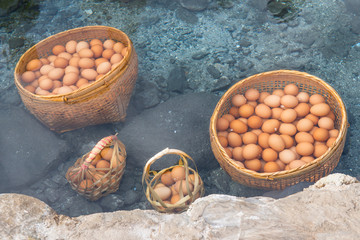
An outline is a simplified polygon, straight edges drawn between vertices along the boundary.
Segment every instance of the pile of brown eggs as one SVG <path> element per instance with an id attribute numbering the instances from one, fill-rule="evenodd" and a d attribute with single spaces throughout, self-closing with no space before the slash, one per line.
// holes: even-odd
<path id="1" fill-rule="evenodd" d="M 294 84 L 288 84 L 282 89 L 277 89 L 272 92 L 260 92 L 254 88 L 249 89 L 243 94 L 237 94 L 232 97 L 231 102 L 232 104 L 229 113 L 225 114 L 218 119 L 216 124 L 218 139 L 221 145 L 225 150 L 229 157 L 239 166 L 258 172 L 264 172 L 266 173 L 294 169 L 313 161 L 321 156 L 332 146 L 339 134 L 339 130 L 334 128 L 335 115 L 331 110 L 324 97 L 319 94 L 309 94 L 305 92 L 299 92 L 299 88 Z"/>
<path id="2" fill-rule="evenodd" d="M 167 171 L 161 175 L 161 182 L 157 183 L 154 187 L 155 192 L 164 203 L 169 204 L 175 204 L 181 199 L 189 194 L 186 184 L 186 177 L 185 168 L 182 166 L 174 166 L 171 171 Z M 189 181 L 188 183 L 190 192 L 193 192 L 194 188 L 195 178 L 195 174 L 189 174 L 188 177 Z M 194 198 L 197 198 L 201 195 L 199 194 Z"/>
<path id="3" fill-rule="evenodd" d="M 66 94 L 76 90 L 87 86 L 97 80 L 116 67 L 122 60 L 127 53 L 127 48 L 123 43 L 108 39 L 103 42 L 98 39 L 92 39 L 90 42 L 70 40 L 64 45 L 57 45 L 52 48 L 52 55 L 38 59 L 33 59 L 27 63 L 26 70 L 21 76 L 21 80 L 24 88 L 33 93 L 40 95 L 49 95 Z"/>

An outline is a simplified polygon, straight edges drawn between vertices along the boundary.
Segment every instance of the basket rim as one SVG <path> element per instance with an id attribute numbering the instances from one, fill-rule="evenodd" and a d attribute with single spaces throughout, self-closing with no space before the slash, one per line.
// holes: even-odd
<path id="1" fill-rule="evenodd" d="M 349 125 L 345 105 L 339 94 L 335 91 L 336 90 L 323 80 L 313 75 L 304 72 L 293 70 L 280 69 L 280 70 L 269 71 L 253 75 L 237 82 L 227 90 L 218 102 L 210 119 L 210 134 L 211 142 L 215 141 L 210 147 L 216 147 L 221 154 L 226 163 L 230 165 L 238 171 L 247 176 L 259 179 L 266 179 L 270 180 L 281 179 L 285 179 L 300 175 L 302 173 L 313 169 L 327 161 L 329 155 L 334 153 L 340 145 L 340 142 L 346 137 L 347 129 Z M 316 82 L 326 89 L 330 91 L 332 96 L 335 97 L 340 106 L 342 116 L 340 125 L 339 134 L 334 143 L 321 157 L 317 158 L 313 161 L 295 169 L 281 171 L 270 173 L 259 173 L 255 171 L 240 167 L 233 162 L 227 154 L 224 148 L 221 146 L 216 133 L 216 121 L 219 117 L 219 113 L 218 109 L 222 107 L 231 94 L 245 84 L 259 77 L 269 75 L 275 75 L 278 74 L 284 74 L 302 76 Z"/>
<path id="2" fill-rule="evenodd" d="M 67 99 L 73 96 L 86 95 L 94 89 L 103 86 L 107 86 L 111 84 L 113 78 L 109 80 L 105 80 L 108 76 L 115 72 L 115 70 L 120 69 L 119 73 L 115 76 L 121 75 L 126 69 L 129 64 L 130 58 L 135 50 L 134 49 L 132 42 L 128 35 L 122 31 L 116 28 L 108 26 L 102 25 L 93 25 L 91 26 L 87 26 L 74 28 L 56 33 L 40 41 L 28 49 L 22 55 L 19 59 L 14 69 L 14 81 L 17 88 L 24 94 L 36 99 L 43 100 L 50 100 L 54 101 L 67 102 Z M 76 90 L 70 93 L 63 94 L 49 95 L 39 95 L 31 92 L 25 89 L 21 83 L 20 78 L 17 73 L 19 70 L 20 64 L 24 58 L 38 47 L 42 45 L 47 42 L 57 39 L 69 34 L 73 34 L 79 31 L 96 31 L 101 31 L 110 31 L 109 30 L 117 32 L 123 35 L 126 39 L 128 49 L 128 53 L 122 60 L 118 66 L 111 70 L 99 79 L 95 81 L 87 86 Z"/>

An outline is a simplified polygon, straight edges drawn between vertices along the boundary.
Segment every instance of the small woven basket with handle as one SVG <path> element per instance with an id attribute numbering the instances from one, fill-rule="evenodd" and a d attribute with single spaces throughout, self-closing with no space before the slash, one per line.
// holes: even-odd
<path id="1" fill-rule="evenodd" d="M 263 189 L 281 189 L 298 183 L 304 181 L 314 182 L 331 173 L 338 163 L 344 147 L 348 126 L 347 115 L 344 103 L 339 95 L 331 86 L 321 79 L 304 72 L 289 70 L 276 70 L 262 73 L 251 76 L 234 84 L 222 97 L 215 108 L 211 118 L 209 127 L 211 147 L 214 154 L 221 167 L 230 175 L 232 179 L 244 185 L 251 187 Z M 231 102 L 232 97 L 237 94 L 244 94 L 247 89 L 251 88 L 255 88 L 261 91 L 271 92 L 276 89 L 282 88 L 291 83 L 295 84 L 299 87 L 299 91 L 303 91 L 309 94 L 313 94 L 317 93 L 323 96 L 333 112 L 335 116 L 335 128 L 339 130 L 339 134 L 333 145 L 329 148 L 325 154 L 311 162 L 304 165 L 298 168 L 270 173 L 260 173 L 238 166 L 227 154 L 225 150 L 220 144 L 216 128 L 216 120 L 228 112 L 232 105 Z"/>
<path id="2" fill-rule="evenodd" d="M 198 198 L 204 196 L 204 185 L 199 175 L 194 161 L 191 157 L 181 150 L 173 149 L 166 148 L 148 160 L 144 168 L 142 178 L 142 182 L 146 197 L 155 210 L 160 212 L 167 213 L 176 213 L 184 211 L 188 209 L 189 205 L 193 202 Z M 186 187 L 188 194 L 184 196 L 180 189 L 180 200 L 173 204 L 167 203 L 161 199 L 154 189 L 157 184 L 161 183 L 161 176 L 177 166 L 183 166 L 185 169 L 185 181 Z M 160 172 L 151 171 L 150 168 L 152 164 L 166 155 L 171 155 L 171 154 L 179 156 L 179 165 L 175 165 L 161 170 Z M 189 160 L 192 161 L 195 166 L 195 170 L 189 167 L 188 162 Z M 190 190 L 189 182 L 191 181 L 193 185 L 193 191 Z M 190 175 L 193 175 L 194 177 L 193 181 L 190 180 Z"/>
<path id="3" fill-rule="evenodd" d="M 114 135 L 101 139 L 91 151 L 77 160 L 74 165 L 69 168 L 66 174 L 66 178 L 70 184 L 73 190 L 77 191 L 79 194 L 92 201 L 96 201 L 100 198 L 117 191 L 126 165 L 126 152 L 124 144 Z M 99 155 L 104 148 L 112 148 L 112 155 L 109 163 L 109 167 L 101 168 L 97 167 L 94 163 L 100 159 Z"/>

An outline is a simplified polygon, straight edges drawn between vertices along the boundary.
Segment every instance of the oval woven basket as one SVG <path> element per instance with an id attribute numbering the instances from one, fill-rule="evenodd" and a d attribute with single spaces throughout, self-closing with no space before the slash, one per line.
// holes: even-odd
<path id="1" fill-rule="evenodd" d="M 69 168 L 66 174 L 66 178 L 73 190 L 77 191 L 79 194 L 92 201 L 96 201 L 100 198 L 117 191 L 125 169 L 126 163 L 126 150 L 124 145 L 115 135 L 102 138 L 91 151 L 77 160 L 74 165 Z M 95 159 L 99 161 L 100 157 L 98 159 L 97 157 L 105 147 L 113 148 L 112 154 L 109 167 L 99 167 L 94 163 Z"/>
<path id="2" fill-rule="evenodd" d="M 222 97 L 215 108 L 211 118 L 209 130 L 210 134 L 211 147 L 215 157 L 221 166 L 231 177 L 235 181 L 247 186 L 262 189 L 281 189 L 298 183 L 304 181 L 314 182 L 332 172 L 337 165 L 341 156 L 344 147 L 348 125 L 346 109 L 344 104 L 338 93 L 327 83 L 319 78 L 303 72 L 288 70 L 278 70 L 274 71 L 266 72 L 251 76 L 238 82 L 229 89 Z M 231 105 L 231 98 L 236 94 L 244 94 L 247 89 L 251 88 L 255 88 L 260 91 L 266 91 L 271 92 L 275 89 L 282 88 L 289 83 L 294 83 L 299 87 L 299 91 L 304 91 L 310 94 L 319 93 L 324 97 L 335 115 L 335 127 L 339 130 L 339 134 L 334 144 L 329 148 L 325 154 L 311 162 L 304 165 L 298 168 L 270 173 L 260 173 L 244 168 L 239 167 L 227 154 L 221 145 L 217 136 L 216 123 L 217 119 L 229 112 Z"/>
<path id="3" fill-rule="evenodd" d="M 191 157 L 184 152 L 176 149 L 172 149 L 166 148 L 148 160 L 144 168 L 142 178 L 142 183 L 145 194 L 148 200 L 153 207 L 155 209 L 160 212 L 167 213 L 176 213 L 181 212 L 187 210 L 191 203 L 195 201 L 198 198 L 204 196 L 204 185 L 198 172 L 194 161 Z M 180 200 L 173 204 L 164 202 L 154 190 L 155 186 L 159 183 L 161 183 L 161 176 L 165 173 L 171 171 L 175 167 L 180 165 L 185 168 L 185 180 L 186 188 L 189 194 L 184 196 L 180 189 Z M 150 168 L 152 164 L 163 157 L 169 154 L 174 154 L 179 156 L 179 165 L 172 166 L 168 168 L 163 169 L 158 172 L 151 171 Z M 190 191 L 189 182 L 189 175 L 194 173 L 193 190 L 194 191 Z M 192 161 L 195 166 L 195 170 L 189 167 L 188 160 Z M 181 189 L 182 187 L 178 188 Z"/>
<path id="4" fill-rule="evenodd" d="M 126 115 L 126 110 L 131 97 L 134 86 L 136 82 L 138 70 L 138 62 L 137 55 L 131 41 L 127 35 L 121 31 L 112 27 L 102 26 L 87 26 L 62 32 L 49 37 L 41 41 L 26 51 L 19 60 L 15 68 L 14 74 L 15 84 L 22 100 L 27 109 L 39 120 L 50 129 L 57 132 L 64 132 L 92 125 L 123 121 Z M 107 39 L 111 39 L 122 42 L 128 49 L 127 54 L 119 65 L 104 76 L 90 85 L 67 94 L 51 95 L 40 95 L 34 94 L 24 88 L 21 83 L 20 78 L 21 74 L 25 72 L 26 64 L 32 59 L 50 56 L 52 47 L 59 44 L 64 45 L 68 40 L 83 41 L 89 41 L 93 39 L 99 39 L 103 41 Z"/>

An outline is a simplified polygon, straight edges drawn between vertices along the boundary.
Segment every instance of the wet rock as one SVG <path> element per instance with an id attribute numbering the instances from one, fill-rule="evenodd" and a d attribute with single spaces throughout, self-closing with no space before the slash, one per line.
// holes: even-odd
<path id="1" fill-rule="evenodd" d="M 7 159 L 1 162 L 2 166 L 0 169 L 0 182 L 5 182 L 8 184 L 0 184 L 0 192 L 4 192 L 8 189 L 13 189 L 29 185 L 43 177 L 50 171 L 55 168 L 68 157 L 70 150 L 69 145 L 63 140 L 50 131 L 39 122 L 29 113 L 18 107 L 11 107 L 7 105 L 0 105 L 0 124 L 3 128 L 0 132 L 0 151 L 2 155 L 2 159 Z"/>
<path id="2" fill-rule="evenodd" d="M 16 37 L 9 39 L 9 42 L 8 42 L 10 49 L 14 49 L 19 48 L 23 46 L 25 42 L 25 39 L 21 37 Z"/>
<path id="3" fill-rule="evenodd" d="M 153 107 L 159 104 L 160 102 L 160 100 L 159 95 L 160 95 L 159 91 L 156 87 L 156 85 L 152 83 L 148 83 L 145 88 L 141 90 L 142 91 L 136 93 L 134 102 L 138 110 L 139 109 L 145 109 Z"/>
<path id="4" fill-rule="evenodd" d="M 261 11 L 265 11 L 266 7 L 267 9 L 268 0 L 251 0 L 253 1 L 249 1 L 249 4 L 253 7 Z"/>
<path id="5" fill-rule="evenodd" d="M 213 65 L 209 65 L 207 68 L 207 70 L 211 76 L 215 79 L 217 79 L 221 77 L 221 72 Z"/>
<path id="6" fill-rule="evenodd" d="M 228 87 L 231 83 L 230 79 L 229 78 L 225 76 L 222 76 L 214 82 L 213 81 L 212 91 L 211 89 L 212 93 L 214 91 L 223 90 L 227 88 L 228 88 Z"/>
<path id="7" fill-rule="evenodd" d="M 19 7 L 20 1 L 18 0 L 2 0 L 0 4 L 0 17 L 8 14 L 13 11 Z"/>
<path id="8" fill-rule="evenodd" d="M 130 205 L 135 203 L 139 200 L 141 196 L 135 191 L 133 190 L 129 190 L 127 191 L 123 194 L 124 204 L 126 205 Z"/>
<path id="9" fill-rule="evenodd" d="M 344 0 L 345 6 L 348 12 L 349 11 L 351 13 L 355 14 L 360 16 L 360 11 L 359 13 L 360 5 L 360 1 L 358 0 Z"/>
<path id="10" fill-rule="evenodd" d="M 181 6 L 191 11 L 201 11 L 205 10 L 208 6 L 208 0 L 199 0 L 195 1 L 191 0 L 181 0 L 179 1 L 181 5 Z"/>
<path id="11" fill-rule="evenodd" d="M 189 23 L 190 24 L 196 24 L 198 21 L 198 17 L 192 12 L 188 10 L 183 8 L 180 8 L 176 10 L 176 17 L 180 19 L 185 22 Z"/>
<path id="12" fill-rule="evenodd" d="M 200 60 L 207 56 L 209 53 L 210 52 L 208 52 L 204 50 L 205 51 L 200 51 L 195 53 L 192 55 L 192 59 L 196 60 Z"/>
<path id="13" fill-rule="evenodd" d="M 148 160 L 157 153 L 166 148 L 175 148 L 183 151 L 190 155 L 195 161 L 198 168 L 210 169 L 219 165 L 214 158 L 210 147 L 210 143 L 208 131 L 210 118 L 219 99 L 216 95 L 204 93 L 189 94 L 180 95 L 171 98 L 167 101 L 151 109 L 147 109 L 138 115 L 130 122 L 123 127 L 119 132 L 127 149 L 128 157 L 128 164 L 142 169 Z M 166 161 L 156 165 L 160 168 L 166 168 Z"/>
<path id="14" fill-rule="evenodd" d="M 168 86 L 168 90 L 171 91 L 182 93 L 183 93 L 184 90 L 186 86 L 187 81 L 186 80 L 185 72 L 184 71 L 181 67 L 176 65 L 170 72 L 169 76 L 167 80 Z"/>
<path id="15" fill-rule="evenodd" d="M 100 204 L 105 211 L 107 211 L 112 212 L 120 209 L 124 206 L 124 202 L 120 196 L 116 194 L 110 194 L 100 199 Z"/>
<path id="16" fill-rule="evenodd" d="M 78 196 L 76 200 L 70 205 L 69 211 L 69 215 L 70 217 L 74 217 L 84 215 L 103 212 L 103 210 L 99 204 L 95 202 L 90 202 L 92 201 L 87 200 L 81 196 Z"/>

